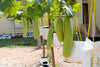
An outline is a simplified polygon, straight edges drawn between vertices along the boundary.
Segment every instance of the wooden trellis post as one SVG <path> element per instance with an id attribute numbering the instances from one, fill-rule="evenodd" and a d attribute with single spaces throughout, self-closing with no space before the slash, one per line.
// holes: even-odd
<path id="1" fill-rule="evenodd" d="M 52 67 L 55 67 L 55 60 L 54 53 L 54 49 L 55 48 L 51 47 L 51 51 L 52 59 Z"/>
<path id="2" fill-rule="evenodd" d="M 42 35 L 42 39 L 43 51 L 43 58 L 45 58 L 45 46 L 43 37 Z"/>
<path id="3" fill-rule="evenodd" d="M 43 58 L 45 58 L 45 46 L 43 37 L 42 35 L 42 40 L 43 52 Z M 42 16 L 41 21 L 42 27 L 43 25 L 43 18 Z"/>

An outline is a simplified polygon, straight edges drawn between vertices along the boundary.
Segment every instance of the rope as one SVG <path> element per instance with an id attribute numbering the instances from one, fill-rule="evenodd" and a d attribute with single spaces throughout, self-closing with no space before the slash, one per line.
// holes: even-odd
<path id="1" fill-rule="evenodd" d="M 94 14 L 93 23 L 93 41 L 94 43 L 94 39 L 95 27 L 95 0 L 94 1 L 94 12 L 93 10 Z M 92 59 L 91 63 L 92 61 L 91 67 L 93 67 L 93 63 L 94 53 L 92 53 Z"/>
<path id="2" fill-rule="evenodd" d="M 94 43 L 94 39 L 95 27 L 95 0 L 94 1 L 94 13 L 93 24 L 93 41 Z"/>
<path id="3" fill-rule="evenodd" d="M 92 11 L 93 4 L 93 0 L 91 2 L 91 6 L 90 11 L 89 20 L 88 31 L 87 38 L 89 38 L 90 28 L 91 19 Z"/>
<path id="4" fill-rule="evenodd" d="M 82 39 L 80 31 L 78 22 L 76 14 L 74 17 L 76 30 L 77 33 L 79 32 L 79 35 L 77 34 L 78 41 L 79 41 L 79 36 L 80 38 L 81 42 L 82 40 Z"/>
<path id="5" fill-rule="evenodd" d="M 78 22 L 77 17 L 76 15 L 76 20 L 79 33 L 80 39 L 82 42 L 82 39 L 80 31 Z"/>
<path id="6" fill-rule="evenodd" d="M 78 42 L 79 40 L 79 38 L 77 29 L 76 18 L 76 14 L 74 17 L 75 22 L 75 26 L 77 34 Z"/>

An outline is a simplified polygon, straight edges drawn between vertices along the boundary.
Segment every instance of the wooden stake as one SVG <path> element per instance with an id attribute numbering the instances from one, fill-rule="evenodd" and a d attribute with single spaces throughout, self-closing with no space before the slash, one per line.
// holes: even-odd
<path id="1" fill-rule="evenodd" d="M 45 46 L 43 37 L 42 35 L 42 39 L 43 51 L 43 57 L 45 57 Z"/>
<path id="2" fill-rule="evenodd" d="M 45 46 L 43 37 L 42 35 L 42 40 L 43 52 L 43 57 L 45 57 Z M 41 24 L 43 27 L 43 16 L 41 19 Z"/>
<path id="3" fill-rule="evenodd" d="M 51 47 L 51 51 L 52 61 L 52 67 L 55 67 L 55 62 L 54 51 L 53 47 Z"/>

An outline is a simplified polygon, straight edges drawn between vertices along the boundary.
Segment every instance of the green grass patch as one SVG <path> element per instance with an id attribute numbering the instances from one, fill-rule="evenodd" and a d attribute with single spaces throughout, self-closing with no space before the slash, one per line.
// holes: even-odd
<path id="1" fill-rule="evenodd" d="M 2 40 L 4 39 L 0 40 L 0 47 L 4 47 L 13 48 L 22 47 L 20 48 L 26 47 L 30 47 L 37 46 L 37 40 L 34 40 L 34 38 L 17 38 L 13 39 L 8 39 Z"/>
<path id="2" fill-rule="evenodd" d="M 37 40 L 34 40 L 33 36 L 32 38 L 22 38 L 8 39 L 1 39 L 0 42 L 0 47 L 14 48 L 22 48 L 29 47 L 33 47 L 38 45 L 37 42 Z M 76 34 L 74 34 L 74 38 L 73 39 L 74 41 L 78 41 L 77 36 L 76 38 Z M 82 35 L 82 40 L 85 41 L 85 37 L 86 36 Z M 44 40 L 45 46 L 47 41 L 46 40 L 45 41 Z M 42 43 L 42 37 L 41 39 L 41 45 Z"/>

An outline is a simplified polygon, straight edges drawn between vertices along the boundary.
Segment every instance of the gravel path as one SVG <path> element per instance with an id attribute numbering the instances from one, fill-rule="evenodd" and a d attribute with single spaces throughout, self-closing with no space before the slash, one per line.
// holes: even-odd
<path id="1" fill-rule="evenodd" d="M 42 49 L 37 49 L 37 47 L 32 47 L 34 48 L 0 48 L 0 67 L 41 67 L 39 66 L 40 64 L 40 59 L 42 56 Z M 58 66 L 59 67 L 81 67 L 81 65 L 75 64 L 71 64 L 65 63 L 63 62 L 62 53 L 62 47 L 56 47 L 58 48 L 54 48 L 55 52 L 55 55 L 56 63 Z M 47 54 L 47 51 L 46 52 Z"/>

